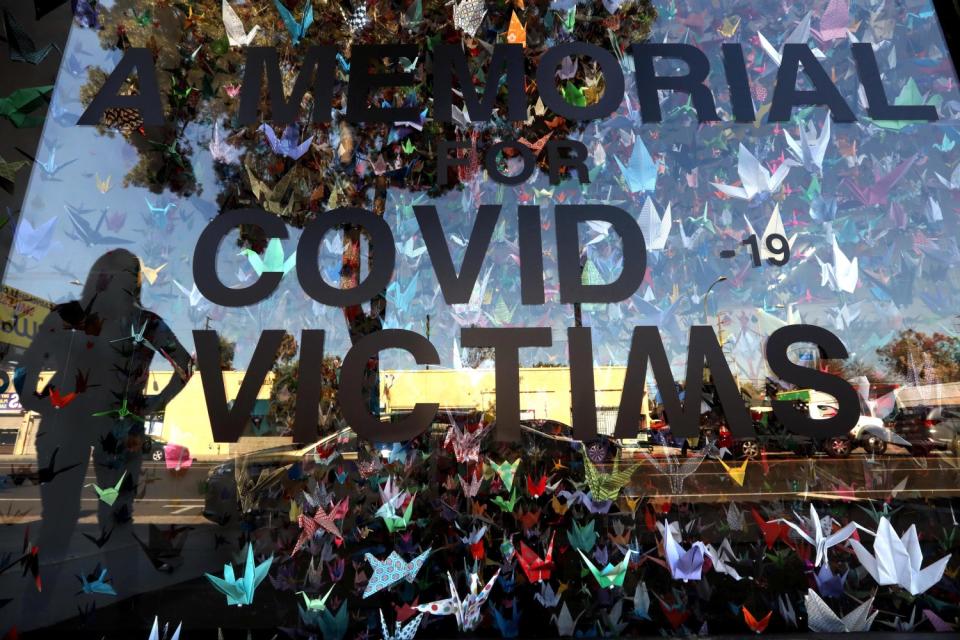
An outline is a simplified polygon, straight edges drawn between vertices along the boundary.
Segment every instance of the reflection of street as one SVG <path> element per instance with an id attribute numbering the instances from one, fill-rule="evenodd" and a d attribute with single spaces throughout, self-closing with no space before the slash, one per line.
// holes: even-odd
<path id="1" fill-rule="evenodd" d="M 217 536 L 228 536 L 232 544 L 236 533 L 208 522 L 200 515 L 203 507 L 203 483 L 210 468 L 218 463 L 198 462 L 188 469 L 175 473 L 167 470 L 164 463 L 145 462 L 134 509 L 134 534 L 149 545 L 151 524 L 166 532 L 175 524 L 183 542 L 182 563 L 171 572 L 157 570 L 145 552 L 132 536 L 111 536 L 101 549 L 93 542 L 103 534 L 97 522 L 97 497 L 92 487 L 83 489 L 79 523 L 71 538 L 63 562 L 52 565 L 45 563 L 42 548 L 40 558 L 44 592 L 50 591 L 48 609 L 41 615 L 28 615 L 12 604 L 0 609 L 0 630 L 15 625 L 22 631 L 75 617 L 81 600 L 89 604 L 91 597 L 77 598 L 78 582 L 75 576 L 89 574 L 99 562 L 107 568 L 118 597 L 99 596 L 95 598 L 98 609 L 124 600 L 136 594 L 170 590 L 185 582 L 199 578 L 207 571 L 217 571 L 231 555 L 231 544 L 218 544 Z M 27 480 L 19 486 L 9 482 L 0 488 L 0 525 L 0 545 L 0 549 L 9 552 L 20 551 L 27 527 L 32 541 L 38 533 L 41 517 L 40 488 Z M 0 576 L 0 595 L 20 601 L 22 594 L 33 588 L 32 581 L 22 577 L 18 566 Z M 96 482 L 92 467 L 87 472 L 84 483 Z M 12 468 L 26 467 L 30 462 L 18 460 Z M 139 630 L 127 637 L 141 637 Z"/>
<path id="2" fill-rule="evenodd" d="M 206 462 L 195 462 L 191 468 L 175 473 L 167 470 L 164 463 L 145 462 L 134 510 L 135 522 L 146 525 L 188 524 L 193 525 L 207 523 L 200 515 L 203 505 L 201 486 L 211 468 L 220 463 Z M 10 525 L 39 522 L 41 518 L 40 495 L 39 487 L 27 480 L 18 486 L 10 483 L 0 488 L 0 524 Z M 82 495 L 81 504 L 80 524 L 96 524 L 96 513 L 98 498 L 92 488 L 86 488 Z M 13 464 L 14 468 L 30 466 L 36 469 L 36 461 L 19 461 Z M 91 467 L 84 478 L 84 484 L 97 482 Z"/>
<path id="3" fill-rule="evenodd" d="M 914 457 L 898 447 L 891 446 L 885 455 L 875 457 L 860 451 L 846 458 L 814 457 L 798 457 L 788 453 L 772 453 L 755 460 L 725 460 L 727 469 L 718 461 L 707 458 L 697 465 L 694 453 L 683 459 L 675 449 L 655 448 L 653 463 L 640 457 L 631 482 L 624 490 L 625 494 L 640 497 L 668 499 L 677 502 L 693 501 L 704 502 L 763 502 L 787 499 L 811 499 L 848 501 L 881 500 L 893 497 L 904 499 L 920 493 L 935 498 L 960 496 L 960 458 L 940 453 L 925 457 Z M 744 473 L 742 486 L 734 477 L 742 469 Z M 600 466 L 601 471 L 610 471 L 609 467 Z"/>

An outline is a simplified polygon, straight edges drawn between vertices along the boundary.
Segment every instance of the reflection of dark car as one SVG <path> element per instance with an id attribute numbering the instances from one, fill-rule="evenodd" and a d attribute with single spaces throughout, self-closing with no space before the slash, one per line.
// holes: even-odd
<path id="1" fill-rule="evenodd" d="M 947 449 L 955 455 L 960 455 L 960 407 L 950 405 L 935 407 L 922 406 L 908 407 L 899 407 L 887 418 L 887 422 L 895 432 L 909 442 L 912 453 L 923 455 L 935 449 Z"/>
<path id="2" fill-rule="evenodd" d="M 303 463 L 307 456 L 327 457 L 337 455 L 346 460 L 356 460 L 355 437 L 350 429 L 343 429 L 307 446 L 292 444 L 264 449 L 238 456 L 211 469 L 207 476 L 204 508 L 202 516 L 221 525 L 269 505 L 269 498 L 280 483 L 290 476 L 295 466 Z"/>
<path id="3" fill-rule="evenodd" d="M 772 452 L 786 452 L 801 456 L 812 456 L 819 450 L 832 457 L 847 457 L 855 446 L 850 437 L 832 437 L 820 440 L 807 436 L 799 435 L 789 432 L 784 425 L 777 420 L 775 413 L 768 407 L 752 407 L 750 412 L 756 437 L 735 438 L 725 425 L 720 426 L 716 432 L 716 446 L 728 448 L 736 457 L 747 459 L 758 458 L 763 451 Z M 797 403 L 799 408 L 806 409 L 802 403 Z"/>
<path id="4" fill-rule="evenodd" d="M 165 459 L 165 451 L 164 447 L 168 444 L 164 439 L 154 436 L 144 437 L 143 454 L 153 461 L 156 462 L 163 462 Z"/>
<path id="5" fill-rule="evenodd" d="M 560 442 L 569 443 L 575 450 L 583 446 L 585 455 L 595 464 L 600 464 L 609 462 L 619 455 L 622 447 L 618 441 L 601 433 L 586 442 L 581 442 L 572 438 L 572 427 L 556 420 L 544 419 L 532 419 L 528 420 L 521 420 L 521 429 L 541 434 Z"/>

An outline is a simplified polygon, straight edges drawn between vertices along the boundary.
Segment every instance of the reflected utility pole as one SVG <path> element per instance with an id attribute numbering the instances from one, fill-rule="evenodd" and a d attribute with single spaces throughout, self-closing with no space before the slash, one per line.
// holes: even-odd
<path id="1" fill-rule="evenodd" d="M 581 303 L 577 302 L 573 303 L 574 313 L 574 326 L 579 328 L 583 326 L 582 321 L 582 314 Z M 581 258 L 579 268 L 579 275 L 582 283 L 582 278 L 586 263 L 586 258 L 585 256 Z"/>

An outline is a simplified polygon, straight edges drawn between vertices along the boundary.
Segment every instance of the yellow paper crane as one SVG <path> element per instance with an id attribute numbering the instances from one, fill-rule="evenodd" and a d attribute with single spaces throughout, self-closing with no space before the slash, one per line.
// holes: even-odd
<path id="1" fill-rule="evenodd" d="M 97 187 L 101 194 L 105 194 L 110 191 L 111 187 L 111 176 L 108 175 L 105 180 L 100 180 L 99 174 L 95 174 L 95 179 Z"/>
<path id="2" fill-rule="evenodd" d="M 719 461 L 721 465 L 735 483 L 739 486 L 743 486 L 745 479 L 745 474 L 750 459 L 745 460 L 742 464 L 737 467 L 731 466 L 721 459 Z"/>
<path id="3" fill-rule="evenodd" d="M 147 282 L 152 285 L 156 282 L 160 271 L 166 267 L 168 263 L 164 263 L 155 268 L 148 267 L 141 259 L 140 264 L 142 273 Z"/>

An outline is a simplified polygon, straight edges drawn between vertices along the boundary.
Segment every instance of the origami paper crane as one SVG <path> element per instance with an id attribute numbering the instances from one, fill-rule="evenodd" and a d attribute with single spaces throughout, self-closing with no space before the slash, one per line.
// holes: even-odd
<path id="1" fill-rule="evenodd" d="M 633 609 L 632 614 L 637 618 L 643 620 L 650 620 L 649 609 L 651 602 L 648 590 L 644 581 L 639 581 L 635 587 L 634 594 L 630 599 L 633 603 Z"/>
<path id="2" fill-rule="evenodd" d="M 831 127 L 831 119 L 829 113 L 825 118 L 819 135 L 817 135 L 813 123 L 808 123 L 806 127 L 800 126 L 799 141 L 793 138 L 787 129 L 783 130 L 784 137 L 790 152 L 799 164 L 810 172 L 822 175 L 824 158 L 830 141 Z"/>
<path id="3" fill-rule="evenodd" d="M 299 142 L 300 133 L 298 125 L 290 125 L 286 126 L 281 137 L 277 137 L 275 132 L 271 126 L 265 123 L 258 129 L 264 133 L 267 139 L 273 153 L 287 157 L 293 160 L 298 160 L 308 151 L 315 137 L 312 135 L 303 142 Z"/>
<path id="4" fill-rule="evenodd" d="M 462 476 L 458 476 L 459 481 L 464 494 L 465 495 L 472 498 L 477 496 L 482 484 L 482 476 L 472 474 L 468 474 L 469 482 L 465 481 Z"/>
<path id="5" fill-rule="evenodd" d="M 581 526 L 574 519 L 572 526 L 567 535 L 569 544 L 580 551 L 589 553 L 597 543 L 598 535 L 595 530 L 595 521 L 593 520 Z"/>
<path id="6" fill-rule="evenodd" d="M 412 583 L 415 579 L 417 574 L 430 555 L 432 550 L 428 549 L 409 562 L 405 562 L 395 550 L 384 560 L 379 560 L 370 553 L 366 553 L 365 557 L 372 567 L 374 572 L 368 582 L 363 595 L 364 599 L 381 590 L 389 588 L 402 580 L 406 580 Z"/>
<path id="7" fill-rule="evenodd" d="M 296 47 L 299 44 L 314 21 L 313 6 L 312 0 L 305 1 L 305 9 L 300 21 L 296 20 L 290 11 L 278 0 L 274 0 L 274 4 L 282 19 L 290 35 L 292 45 Z"/>
<path id="8" fill-rule="evenodd" d="M 573 618 L 566 603 L 564 602 L 559 613 L 551 615 L 551 620 L 557 628 L 558 635 L 562 637 L 573 637 L 576 629 L 576 624 L 585 611 L 581 611 L 576 618 Z"/>
<path id="9" fill-rule="evenodd" d="M 124 471 L 120 478 L 113 487 L 103 488 L 94 483 L 84 485 L 88 487 L 92 486 L 98 495 L 99 499 L 107 505 L 112 506 L 116 501 L 119 495 L 121 487 L 126 477 L 126 471 Z"/>
<path id="10" fill-rule="evenodd" d="M 491 502 L 497 505 L 503 512 L 510 513 L 514 511 L 518 497 L 516 489 L 512 489 L 509 500 L 503 497 L 498 495 L 491 498 Z"/>
<path id="11" fill-rule="evenodd" d="M 915 525 L 911 525 L 899 539 L 888 518 L 880 518 L 872 556 L 858 540 L 850 539 L 849 543 L 863 567 L 879 585 L 898 585 L 914 596 L 924 593 L 940 581 L 951 558 L 949 554 L 925 568 L 921 568 L 923 557 Z"/>
<path id="12" fill-rule="evenodd" d="M 652 199 L 648 196 L 644 202 L 638 217 L 638 222 L 642 231 L 648 251 L 664 251 L 673 222 L 671 209 L 672 205 L 669 201 L 661 218 Z"/>
<path id="13" fill-rule="evenodd" d="M 534 481 L 532 477 L 528 475 L 526 478 L 527 486 L 527 491 L 530 496 L 534 498 L 538 498 L 546 492 L 548 479 L 546 474 L 541 474 L 540 478 Z"/>
<path id="14" fill-rule="evenodd" d="M 850 20 L 848 0 L 829 0 L 826 8 L 820 17 L 819 26 L 819 30 L 813 29 L 811 31 L 815 37 L 822 42 L 826 42 L 846 37 Z"/>
<path id="15" fill-rule="evenodd" d="M 321 611 L 326 609 L 326 602 L 333 590 L 335 585 L 333 585 L 323 597 L 311 598 L 308 596 L 306 592 L 302 591 L 296 592 L 303 596 L 304 604 L 307 610 L 312 611 Z"/>
<path id="16" fill-rule="evenodd" d="M 632 551 L 628 550 L 622 560 L 616 565 L 609 563 L 602 569 L 598 569 L 580 549 L 577 549 L 588 569 L 595 579 L 601 588 L 610 589 L 623 585 Z"/>
<path id="17" fill-rule="evenodd" d="M 248 248 L 241 250 L 241 255 L 245 255 L 257 275 L 261 275 L 265 272 L 279 272 L 285 275 L 291 271 L 296 265 L 296 251 L 285 257 L 282 242 L 279 238 L 270 238 L 262 257 L 256 252 Z"/>
<path id="18" fill-rule="evenodd" d="M 556 593 L 549 582 L 543 582 L 541 585 L 541 590 L 533 598 L 545 608 L 554 608 L 560 603 L 561 595 Z"/>
<path id="19" fill-rule="evenodd" d="M 659 172 L 658 166 L 654 161 L 642 140 L 638 138 L 634 144 L 628 164 L 624 165 L 618 157 L 614 158 L 620 168 L 628 190 L 630 193 L 651 192 L 656 191 L 656 182 Z"/>
<path id="20" fill-rule="evenodd" d="M 669 522 L 664 530 L 663 539 L 664 552 L 667 565 L 673 578 L 686 582 L 690 580 L 700 580 L 706 550 L 704 544 L 699 541 L 694 542 L 688 550 L 684 550 L 669 531 Z"/>
<path id="21" fill-rule="evenodd" d="M 233 165 L 239 164 L 239 160 L 243 153 L 243 150 L 228 143 L 223 137 L 219 120 L 217 120 L 214 125 L 213 135 L 208 147 L 212 157 L 215 161 Z M 227 0 L 224 0 L 225 5 Z"/>
<path id="22" fill-rule="evenodd" d="M 77 577 L 81 584 L 81 593 L 90 594 L 96 594 L 117 596 L 117 592 L 111 584 L 106 581 L 107 569 L 102 567 L 98 564 L 92 573 L 87 576 L 78 575 Z"/>
<path id="23" fill-rule="evenodd" d="M 765 197 L 777 190 L 786 178 L 791 168 L 797 166 L 796 162 L 790 159 L 783 161 L 772 175 L 744 145 L 740 142 L 738 158 L 738 172 L 742 186 L 733 186 L 714 182 L 710 184 L 723 193 L 731 197 L 749 201 L 759 195 Z"/>
<path id="24" fill-rule="evenodd" d="M 375 513 L 375 515 L 382 518 L 390 533 L 405 530 L 409 525 L 413 511 L 414 502 L 416 495 L 410 496 L 404 491 L 392 497 L 379 508 Z M 407 499 L 407 504 L 402 514 L 397 516 L 397 512 L 405 499 Z"/>
<path id="25" fill-rule="evenodd" d="M 854 293 L 859 279 L 858 258 L 848 259 L 837 243 L 836 235 L 832 238 L 833 250 L 833 264 L 825 263 L 815 256 L 821 268 L 821 286 L 829 285 L 834 290 L 849 293 Z"/>
<path id="26" fill-rule="evenodd" d="M 30 36 L 8 8 L 4 8 L 3 15 L 6 39 L 8 43 L 10 60 L 29 63 L 35 65 L 40 63 L 54 50 L 60 51 L 56 44 L 51 43 L 39 48 Z"/>
<path id="27" fill-rule="evenodd" d="M 743 578 L 739 573 L 730 563 L 737 559 L 730 544 L 728 539 L 724 539 L 719 548 L 715 548 L 710 544 L 705 544 L 703 548 L 706 555 L 710 558 L 714 571 L 730 576 L 734 580 L 738 581 Z"/>
<path id="28" fill-rule="evenodd" d="M 461 601 L 452 575 L 448 572 L 448 583 L 451 597 L 443 600 L 417 605 L 416 610 L 437 615 L 455 615 L 460 631 L 470 631 L 476 628 L 480 621 L 481 606 L 485 603 L 500 572 L 499 568 L 481 590 L 479 574 L 470 572 L 469 577 L 469 593 Z"/>
<path id="29" fill-rule="evenodd" d="M 380 611 L 381 626 L 384 640 L 413 640 L 424 615 L 423 613 L 418 614 L 409 622 L 403 625 L 399 619 L 395 623 L 394 632 L 390 633 L 382 611 Z"/>
<path id="30" fill-rule="evenodd" d="M 176 444 L 168 444 L 164 446 L 164 456 L 166 469 L 176 471 L 183 469 L 187 469 L 191 467 L 193 461 L 190 454 L 190 450 L 184 446 Z"/>
<path id="31" fill-rule="evenodd" d="M 455 28 L 460 30 L 472 37 L 476 34 L 487 12 L 484 0 L 462 0 L 458 2 L 453 0 L 453 23 Z"/>
<path id="32" fill-rule="evenodd" d="M 349 496 L 339 502 L 327 512 L 319 505 L 313 517 L 301 513 L 298 517 L 298 522 L 301 532 L 297 542 L 291 555 L 295 555 L 306 544 L 311 540 L 320 528 L 339 538 L 343 537 L 335 521 L 344 518 L 349 508 Z"/>
<path id="33" fill-rule="evenodd" d="M 491 459 L 488 459 L 488 464 L 496 473 L 501 479 L 504 485 L 508 491 L 512 490 L 516 472 L 520 464 L 520 458 L 512 462 L 505 461 L 501 463 L 497 463 Z"/>
<path id="34" fill-rule="evenodd" d="M 44 120 L 44 116 L 34 116 L 28 115 L 45 105 L 45 97 L 51 93 L 54 85 L 48 85 L 14 90 L 7 96 L 0 99 L 0 117 L 7 118 L 16 128 L 27 128 L 36 127 L 42 124 Z"/>
<path id="35" fill-rule="evenodd" d="M 794 530 L 802 538 L 815 548 L 816 554 L 814 566 L 818 568 L 826 558 L 828 549 L 841 543 L 850 538 L 857 526 L 855 522 L 851 522 L 833 533 L 827 533 L 831 530 L 828 524 L 825 529 L 823 522 L 819 517 L 813 504 L 810 504 L 810 519 L 805 524 L 804 528 L 792 522 L 782 519 L 777 520 Z M 798 515 L 799 519 L 804 520 Z"/>
<path id="36" fill-rule="evenodd" d="M 248 32 L 245 28 L 240 18 L 235 11 L 226 0 L 222 0 L 222 19 L 226 32 L 230 46 L 235 46 L 244 47 L 250 45 L 254 40 L 260 29 L 260 25 L 256 25 Z"/>
<path id="37" fill-rule="evenodd" d="M 224 564 L 224 577 L 220 578 L 207 573 L 205 575 L 215 588 L 226 596 L 228 606 L 242 606 L 252 604 L 255 592 L 260 583 L 265 579 L 273 560 L 272 555 L 260 564 L 255 564 L 254 559 L 252 544 L 248 542 L 246 550 L 246 559 L 243 576 L 237 579 L 232 564 Z"/>
<path id="38" fill-rule="evenodd" d="M 827 605 L 813 589 L 808 589 L 805 599 L 805 605 L 807 610 L 808 624 L 810 631 L 822 633 L 852 633 L 868 631 L 878 613 L 875 609 L 871 614 L 872 605 L 874 598 L 870 598 L 841 618 Z"/>
<path id="39" fill-rule="evenodd" d="M 173 633 L 172 635 L 168 636 L 169 624 L 165 622 L 162 638 L 164 640 L 179 640 L 182 627 L 182 621 Z M 155 618 L 148 640 L 161 640 L 161 636 L 159 626 L 158 617 L 155 616 Z"/>
<path id="40" fill-rule="evenodd" d="M 812 12 L 808 12 L 796 27 L 783 39 L 783 44 L 806 44 L 810 38 L 811 32 L 811 18 Z M 780 50 L 774 47 L 763 34 L 758 31 L 757 33 L 761 46 L 766 54 L 775 65 L 779 67 L 781 63 L 782 57 Z M 825 54 L 817 48 L 813 47 L 812 51 L 815 57 L 819 59 L 825 59 Z"/>
<path id="41" fill-rule="evenodd" d="M 489 425 L 484 425 L 473 432 L 463 429 L 456 425 L 451 425 L 444 439 L 444 447 L 452 446 L 456 458 L 459 463 L 479 462 L 480 445 L 482 438 L 489 432 Z"/>
<path id="42" fill-rule="evenodd" d="M 739 486 L 743 486 L 745 479 L 745 475 L 749 460 L 749 459 L 744 460 L 742 464 L 735 466 L 728 465 L 723 459 L 719 459 L 720 464 L 734 482 Z"/>
<path id="43" fill-rule="evenodd" d="M 772 611 L 769 611 L 764 617 L 759 620 L 757 620 L 751 612 L 743 605 L 741 609 L 745 622 L 750 629 L 757 634 L 761 634 L 768 626 L 772 616 Z"/>
<path id="44" fill-rule="evenodd" d="M 17 161 L 7 162 L 0 156 L 0 185 L 11 194 L 14 190 L 16 179 L 16 174 L 29 164 L 25 161 Z"/>
<path id="45" fill-rule="evenodd" d="M 584 456 L 585 479 L 594 498 L 598 500 L 616 500 L 620 492 L 631 480 L 634 472 L 641 466 L 638 462 L 624 469 L 620 468 L 620 458 L 614 458 L 612 471 L 608 473 L 600 472 L 588 457 Z"/>
<path id="46" fill-rule="evenodd" d="M 518 559 L 521 568 L 531 584 L 550 579 L 553 566 L 553 562 L 552 558 L 553 550 L 554 535 L 552 535 L 544 557 L 540 558 L 525 542 L 521 541 Z"/>

